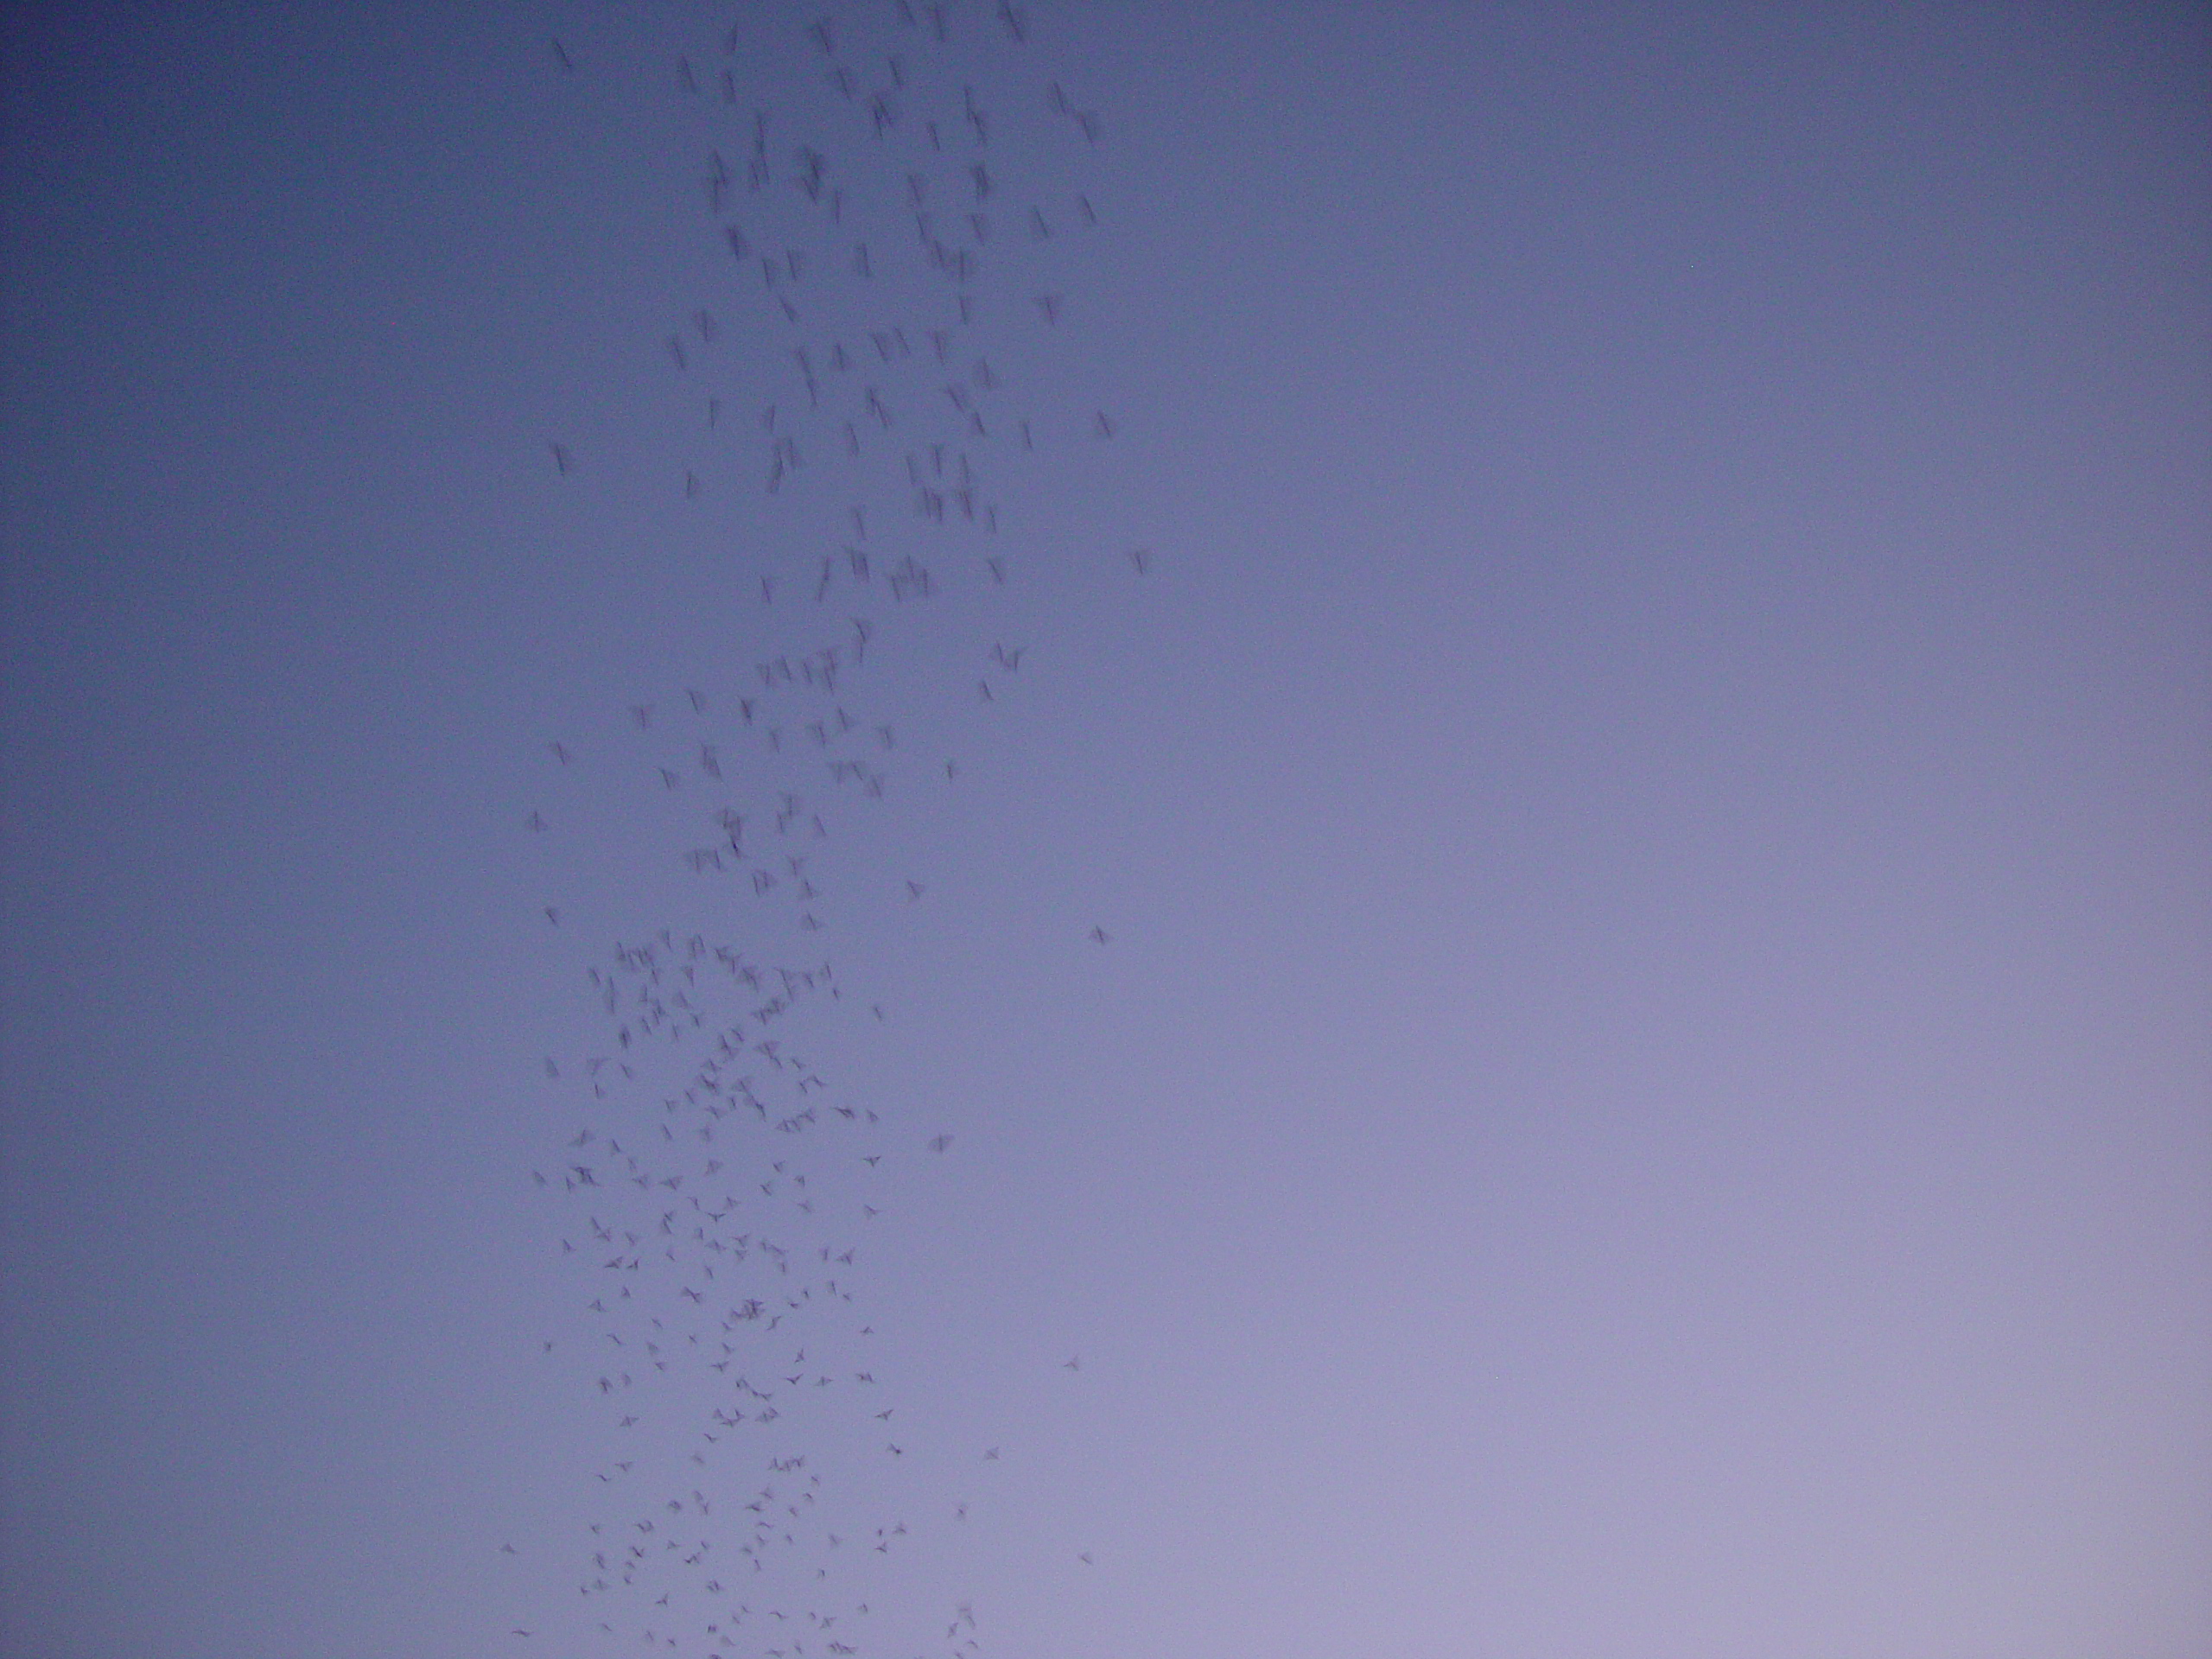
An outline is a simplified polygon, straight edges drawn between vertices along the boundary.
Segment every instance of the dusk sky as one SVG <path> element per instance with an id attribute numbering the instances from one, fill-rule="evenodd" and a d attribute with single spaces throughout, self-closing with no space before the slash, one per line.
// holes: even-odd
<path id="1" fill-rule="evenodd" d="M 0 482 L 4 548 L 0 1650 L 10 1659 L 464 1659 L 658 1653 L 970 1659 L 2195 1659 L 2212 1650 L 2212 11 L 2201 4 L 767 3 L 10 4 L 4 13 Z"/>

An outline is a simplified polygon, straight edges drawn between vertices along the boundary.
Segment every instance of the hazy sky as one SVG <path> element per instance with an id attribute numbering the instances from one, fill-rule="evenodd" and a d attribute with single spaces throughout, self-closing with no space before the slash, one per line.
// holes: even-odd
<path id="1" fill-rule="evenodd" d="M 1068 4 L 931 7 L 576 4 L 10 6 L 5 28 L 4 1512 L 0 1649 L 42 1659 L 748 1653 L 1604 1659 L 2179 1659 L 2212 1650 L 2212 27 L 2203 6 Z"/>

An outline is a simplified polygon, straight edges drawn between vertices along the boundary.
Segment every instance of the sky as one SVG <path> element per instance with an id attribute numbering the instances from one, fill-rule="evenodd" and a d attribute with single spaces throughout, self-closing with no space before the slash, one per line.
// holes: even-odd
<path id="1" fill-rule="evenodd" d="M 1071 3 L 545 4 L 17 4 L 5 14 L 0 1208 L 0 1649 L 11 1656 L 1067 1656 L 2179 1659 L 2212 1648 L 2212 24 L 2203 6 Z"/>

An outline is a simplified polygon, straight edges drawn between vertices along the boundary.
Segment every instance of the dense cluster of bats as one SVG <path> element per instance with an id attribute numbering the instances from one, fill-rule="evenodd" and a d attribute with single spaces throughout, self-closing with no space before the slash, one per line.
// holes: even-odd
<path id="1" fill-rule="evenodd" d="M 849 1090 L 832 1063 L 842 1033 L 887 1013 L 849 988 L 830 849 L 854 814 L 893 812 L 902 794 L 959 787 L 959 761 L 914 741 L 945 721 L 884 700 L 870 672 L 886 643 L 959 595 L 975 619 L 1016 575 L 1000 528 L 1009 462 L 1116 437 L 1113 413 L 1038 400 L 1035 372 L 1076 313 L 1055 258 L 1096 233 L 1101 213 L 1074 179 L 1102 137 L 1100 117 L 1036 67 L 1022 9 L 876 1 L 834 16 L 791 16 L 806 85 L 766 87 L 740 52 L 755 16 L 668 66 L 665 97 L 691 101 L 703 144 L 681 164 L 718 277 L 648 340 L 682 407 L 664 479 L 670 499 L 708 508 L 742 499 L 781 527 L 776 546 L 734 558 L 733 661 L 671 673 L 661 694 L 611 714 L 606 739 L 548 738 L 543 790 L 521 829 L 554 847 L 586 804 L 621 791 L 644 799 L 669 839 L 646 855 L 681 868 L 699 899 L 685 914 L 650 916 L 583 965 L 588 1034 L 541 1066 L 565 1122 L 533 1179 L 554 1205 L 578 1319 L 543 1341 L 545 1364 L 602 1433 L 600 1513 L 575 1543 L 575 1601 L 565 1613 L 531 1609 L 512 1631 L 541 1649 L 785 1656 L 977 1654 L 982 1626 L 956 1585 L 925 1610 L 892 1564 L 990 1498 L 999 1447 L 949 1444 L 914 1421 L 868 1298 L 872 1224 L 954 1141 Z M 1020 685 L 1027 645 L 982 632 L 958 642 L 937 683 L 979 719 Z M 546 486 L 576 489 L 595 464 L 588 443 L 551 435 Z M 591 77 L 591 53 L 556 39 L 543 60 L 556 86 Z M 575 905 L 549 889 L 541 924 L 565 949 L 578 947 Z M 1149 549 L 1104 548 L 1130 582 L 1147 574 Z M 895 873 L 899 903 L 927 902 L 919 871 Z M 571 854 L 603 860 L 606 849 L 580 836 Z M 1072 949 L 1109 946 L 1101 926 Z"/>

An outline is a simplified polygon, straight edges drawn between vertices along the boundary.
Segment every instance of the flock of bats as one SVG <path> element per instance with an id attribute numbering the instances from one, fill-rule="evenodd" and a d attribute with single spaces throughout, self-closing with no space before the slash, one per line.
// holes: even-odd
<path id="1" fill-rule="evenodd" d="M 758 15 L 671 66 L 664 95 L 688 102 L 702 141 L 683 182 L 717 276 L 655 340 L 682 412 L 664 476 L 670 499 L 779 526 L 738 563 L 730 636 L 758 645 L 611 715 L 607 741 L 550 741 L 543 792 L 523 823 L 549 849 L 613 792 L 633 797 L 666 839 L 651 855 L 681 869 L 698 899 L 679 918 L 655 915 L 583 965 L 589 1034 L 541 1065 L 567 1122 L 533 1179 L 554 1205 L 577 1319 L 543 1341 L 544 1361 L 601 1438 L 598 1514 L 575 1543 L 574 1604 L 518 1618 L 512 1633 L 542 1650 L 968 1656 L 983 1640 L 975 1606 L 940 1584 L 921 1592 L 901 1558 L 924 1543 L 926 1580 L 1006 1466 L 998 1445 L 957 1443 L 906 1398 L 868 1293 L 874 1224 L 954 1141 L 851 1091 L 832 1062 L 855 1024 L 888 1017 L 855 993 L 841 953 L 838 827 L 920 791 L 959 788 L 959 758 L 925 749 L 913 728 L 942 734 L 944 712 L 886 705 L 870 672 L 902 632 L 944 657 L 935 681 L 973 721 L 1018 688 L 1029 646 L 986 632 L 992 600 L 1018 575 L 1000 526 L 1009 468 L 1116 435 L 1111 411 L 1038 402 L 1034 382 L 1073 315 L 1062 280 L 1101 219 L 1077 178 L 1103 135 L 1100 117 L 1035 67 L 1021 9 L 875 1 L 835 16 L 791 16 L 798 80 L 770 85 L 744 54 Z M 588 482 L 592 447 L 564 435 L 550 442 L 551 488 Z M 591 53 L 554 40 L 545 60 L 556 82 L 591 77 Z M 579 941 L 577 905 L 549 891 L 542 923 L 563 946 Z M 1147 575 L 1149 549 L 1106 549 L 1130 582 Z M 929 882 L 897 872 L 896 903 L 927 904 Z M 602 858 L 604 842 L 577 834 L 571 855 Z M 1109 949 L 1102 925 L 1071 948 Z M 1038 1362 L 1079 1373 L 1079 1356 Z"/>

